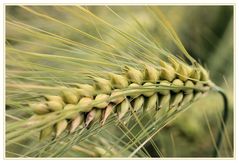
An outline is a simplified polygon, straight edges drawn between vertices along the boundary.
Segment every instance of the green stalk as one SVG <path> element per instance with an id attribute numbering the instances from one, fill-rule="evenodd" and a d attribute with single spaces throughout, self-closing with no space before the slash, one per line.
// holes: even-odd
<path id="1" fill-rule="evenodd" d="M 224 105 L 222 116 L 223 119 L 222 120 L 220 124 L 220 130 L 218 132 L 216 140 L 216 144 L 217 150 L 215 147 L 213 150 L 213 154 L 212 152 L 213 157 L 218 157 L 219 151 L 221 144 L 222 140 L 222 136 L 224 132 L 226 123 L 228 119 L 228 110 L 229 112 L 228 103 L 228 99 L 226 94 L 223 89 L 217 86 L 215 86 L 212 88 L 216 91 L 222 96 Z"/>

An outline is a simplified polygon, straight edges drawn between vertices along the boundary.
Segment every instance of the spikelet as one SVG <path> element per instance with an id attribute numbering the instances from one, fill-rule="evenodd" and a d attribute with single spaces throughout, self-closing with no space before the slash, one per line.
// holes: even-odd
<path id="1" fill-rule="evenodd" d="M 35 114 L 31 116 L 28 120 L 26 124 L 26 126 L 30 126 L 35 125 L 39 123 L 43 120 L 44 117 L 36 114 Z"/>
<path id="2" fill-rule="evenodd" d="M 70 133 L 73 133 L 77 128 L 81 128 L 80 129 L 84 127 L 83 123 L 84 125 L 84 115 L 81 113 L 79 113 L 72 121 L 70 127 Z"/>
<path id="3" fill-rule="evenodd" d="M 196 81 L 195 88 L 201 89 L 196 91 L 202 91 L 204 88 L 203 84 L 199 81 L 197 83 Z"/>
<path id="4" fill-rule="evenodd" d="M 144 86 L 149 89 L 149 91 L 143 93 L 144 96 L 149 97 L 152 96 L 156 92 L 152 91 L 152 90 L 154 90 L 155 87 L 153 83 L 146 82 L 143 86 Z M 151 86 L 151 87 L 150 87 Z M 150 91 L 151 90 L 151 91 Z"/>
<path id="5" fill-rule="evenodd" d="M 121 96 L 122 92 L 120 92 L 120 89 L 116 89 L 114 90 L 113 90 L 110 96 L 110 98 L 113 98 L 109 101 L 116 104 L 117 104 L 121 103 L 125 98 L 122 94 Z"/>
<path id="6" fill-rule="evenodd" d="M 206 92 L 211 89 L 210 88 L 207 84 L 206 86 L 202 83 L 201 82 L 197 82 L 195 86 L 195 87 L 201 89 L 196 91 Z"/>
<path id="7" fill-rule="evenodd" d="M 109 94 L 111 91 L 111 85 L 110 81 L 107 80 L 102 78 L 96 77 L 94 77 L 93 80 L 95 81 L 94 86 L 95 84 L 95 89 L 100 92 L 105 94 Z"/>
<path id="8" fill-rule="evenodd" d="M 61 96 L 48 95 L 44 95 L 44 99 L 45 97 L 47 101 L 56 101 L 60 102 L 64 104 L 64 102 Z"/>
<path id="9" fill-rule="evenodd" d="M 154 94 L 148 98 L 147 99 L 145 105 L 145 112 L 151 113 L 149 112 L 153 113 L 152 112 L 157 110 L 158 96 L 156 92 L 155 94 Z"/>
<path id="10" fill-rule="evenodd" d="M 153 67 L 148 65 L 144 65 L 145 69 L 144 70 L 144 79 L 149 82 L 154 83 L 156 83 L 159 79 L 161 73 L 162 72 L 157 70 Z"/>
<path id="11" fill-rule="evenodd" d="M 64 130 L 65 132 L 65 130 L 67 126 L 68 125 L 67 120 L 63 120 L 58 122 L 57 121 L 56 128 L 56 137 L 59 137 Z"/>
<path id="12" fill-rule="evenodd" d="M 52 134 L 54 130 L 54 127 L 52 126 L 48 126 L 50 127 L 47 127 L 41 130 L 40 133 L 40 140 L 45 140 L 43 139 L 51 138 Z"/>
<path id="13" fill-rule="evenodd" d="M 169 64 L 161 60 L 160 59 L 159 64 L 162 68 L 161 73 L 161 74 L 160 78 L 163 79 L 170 81 L 173 81 L 171 80 L 175 79 L 176 76 L 174 68 Z"/>
<path id="14" fill-rule="evenodd" d="M 193 93 L 193 91 L 194 83 L 190 80 L 188 80 L 185 82 L 185 86 L 188 87 L 193 87 L 191 88 L 185 88 L 184 90 L 185 94 L 189 94 Z"/>
<path id="15" fill-rule="evenodd" d="M 76 86 L 80 89 L 76 89 L 77 93 L 81 96 L 88 97 L 93 97 L 94 96 L 96 92 L 94 87 L 88 84 L 76 84 Z"/>
<path id="16" fill-rule="evenodd" d="M 51 112 L 62 110 L 64 106 L 62 102 L 58 101 L 47 101 L 46 104 L 48 108 L 48 110 L 53 111 Z"/>
<path id="17" fill-rule="evenodd" d="M 178 59 L 174 59 L 173 57 L 169 57 L 167 58 L 168 60 L 171 64 L 175 71 L 178 72 L 180 68 L 180 63 L 176 60 Z"/>
<path id="18" fill-rule="evenodd" d="M 102 115 L 101 126 L 103 126 L 104 125 L 106 120 L 113 111 L 113 106 L 114 105 L 110 104 L 105 108 L 107 109 L 104 109 Z"/>
<path id="19" fill-rule="evenodd" d="M 183 64 L 181 64 L 178 72 L 179 73 L 178 78 L 183 81 L 185 82 L 187 79 L 188 81 L 188 79 L 191 75 L 192 71 L 192 67 L 191 69 L 190 67 Z"/>
<path id="20" fill-rule="evenodd" d="M 181 87 L 185 85 L 184 84 L 180 79 L 174 79 L 172 83 L 172 87 L 173 86 Z M 176 93 L 177 93 L 182 89 L 180 88 L 174 88 L 172 91 Z"/>
<path id="21" fill-rule="evenodd" d="M 95 91 L 93 86 L 92 86 L 88 84 L 76 84 L 77 88 L 87 90 L 85 91 L 94 92 Z"/>
<path id="22" fill-rule="evenodd" d="M 209 79 L 209 75 L 207 71 L 200 65 L 198 65 L 200 70 L 200 76 L 201 74 L 200 80 L 203 81 L 208 81 Z"/>
<path id="23" fill-rule="evenodd" d="M 49 113 L 48 106 L 44 103 L 31 103 L 33 104 L 29 104 L 29 106 L 33 111 L 34 113 L 40 115 L 44 114 Z"/>
<path id="24" fill-rule="evenodd" d="M 159 93 L 163 95 L 167 95 L 170 94 L 170 90 L 165 87 L 165 88 L 159 91 Z M 160 82 L 160 85 L 163 86 L 169 86 L 167 87 L 171 86 L 171 82 L 170 84 L 167 80 L 164 80 Z"/>
<path id="25" fill-rule="evenodd" d="M 108 103 L 109 95 L 103 94 L 98 94 L 95 98 L 95 102 L 99 101 L 100 102 L 100 103 L 98 103 L 95 105 L 93 106 L 100 109 L 103 109 L 107 107 Z M 100 101 L 104 101 L 102 102 L 101 103 Z"/>
<path id="26" fill-rule="evenodd" d="M 177 73 L 177 77 L 184 82 L 190 77 L 192 72 L 192 68 L 191 67 L 187 65 L 182 62 L 178 61 L 177 60 L 170 57 L 168 59 L 173 66 L 175 70 Z"/>
<path id="27" fill-rule="evenodd" d="M 198 68 L 194 67 L 192 70 L 190 77 L 190 78 L 198 80 L 200 80 L 201 74 L 200 70 Z"/>
<path id="28" fill-rule="evenodd" d="M 145 114 L 151 118 L 153 120 L 155 120 L 155 115 L 157 114 L 158 106 L 158 94 L 156 93 L 151 96 L 147 98 L 146 98 L 144 106 L 144 114 Z"/>
<path id="29" fill-rule="evenodd" d="M 76 90 L 74 89 L 64 89 L 61 91 L 62 97 L 63 99 L 66 104 L 77 104 L 78 101 L 80 97 L 79 96 Z"/>
<path id="30" fill-rule="evenodd" d="M 126 77 L 125 76 L 116 74 L 110 73 L 111 83 L 114 88 L 120 89 L 128 87 L 128 82 Z"/>
<path id="31" fill-rule="evenodd" d="M 140 87 L 141 86 L 135 83 L 131 83 L 128 88 L 130 88 L 132 93 L 129 94 L 130 97 L 134 99 L 135 98 L 137 97 L 142 93 L 136 92 L 133 91 L 138 90 L 136 89 Z"/>
<path id="32" fill-rule="evenodd" d="M 91 122 L 99 120 L 101 117 L 101 110 L 97 109 L 93 108 L 95 109 L 93 109 L 87 114 L 85 122 L 85 127 L 87 127 L 88 128 Z"/>
<path id="33" fill-rule="evenodd" d="M 92 105 L 93 100 L 89 97 L 83 97 L 83 99 L 82 97 L 77 105 L 78 106 L 80 110 L 78 111 L 83 112 L 89 112 L 92 108 L 91 103 Z"/>
<path id="34" fill-rule="evenodd" d="M 189 104 L 193 99 L 194 95 L 195 94 L 192 93 L 184 95 L 182 102 L 180 104 L 181 108 L 182 107 L 187 104 Z"/>
<path id="35" fill-rule="evenodd" d="M 96 113 L 96 109 L 93 109 L 87 114 L 85 122 L 85 127 L 89 127 L 87 126 L 89 125 L 91 121 L 93 121 L 94 118 Z"/>
<path id="36" fill-rule="evenodd" d="M 128 101 L 128 99 L 125 99 L 122 103 L 117 106 L 117 113 L 119 121 L 121 119 L 122 119 L 125 114 L 129 111 L 130 105 Z"/>
<path id="37" fill-rule="evenodd" d="M 66 106 L 65 104 L 64 110 L 68 110 L 67 114 L 66 112 L 66 117 L 64 118 L 69 119 L 73 119 L 78 116 L 78 113 L 75 111 L 74 110 L 78 107 L 75 105 L 71 104 L 67 104 Z"/>
<path id="38" fill-rule="evenodd" d="M 145 101 L 143 96 L 142 95 L 140 96 L 135 99 L 134 100 L 132 103 L 132 105 L 133 111 L 137 112 L 138 111 L 143 107 L 144 103 L 144 101 Z"/>
<path id="39" fill-rule="evenodd" d="M 176 107 L 182 102 L 183 98 L 183 93 L 181 92 L 179 93 L 178 93 L 172 96 L 171 99 L 170 104 L 170 108 L 172 108 Z"/>
<path id="40" fill-rule="evenodd" d="M 210 87 L 208 86 L 204 86 L 203 85 L 202 92 L 206 92 L 210 90 Z"/>
<path id="41" fill-rule="evenodd" d="M 124 69 L 127 77 L 129 81 L 130 81 L 137 84 L 141 84 L 143 81 L 143 74 L 138 70 L 132 67 L 126 66 L 125 65 Z"/>
<path id="42" fill-rule="evenodd" d="M 99 121 L 101 120 L 102 116 L 102 110 L 100 109 L 96 109 L 96 111 L 95 116 L 93 120 L 94 122 Z"/>
<path id="43" fill-rule="evenodd" d="M 201 97 L 202 97 L 202 92 L 196 92 L 194 96 L 194 100 L 196 101 L 197 100 Z"/>
<path id="44" fill-rule="evenodd" d="M 158 104 L 159 103 L 158 105 L 159 109 L 168 110 L 169 108 L 171 96 L 171 94 L 167 94 L 169 95 L 163 95 L 159 96 Z"/>

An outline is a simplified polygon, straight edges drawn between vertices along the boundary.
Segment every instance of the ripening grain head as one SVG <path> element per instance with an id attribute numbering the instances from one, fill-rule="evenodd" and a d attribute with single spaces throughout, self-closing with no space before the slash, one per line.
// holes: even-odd
<path id="1" fill-rule="evenodd" d="M 80 151 L 92 156 L 116 156 L 119 150 L 127 156 L 133 150 L 137 153 L 138 148 L 132 149 L 143 141 L 147 141 L 163 127 L 197 100 L 204 96 L 215 87 L 209 76 L 209 72 L 188 53 L 176 33 L 159 8 L 142 6 L 137 7 L 79 6 L 11 6 L 7 7 L 6 27 L 7 31 L 6 35 L 7 41 L 6 48 L 7 80 L 7 104 L 10 108 L 9 117 L 17 117 L 7 121 L 6 136 L 6 146 L 11 146 L 25 140 L 36 143 L 36 147 L 32 150 L 21 151 L 24 156 L 47 156 L 56 157 L 73 150 Z M 119 147 L 126 138 L 119 138 L 120 143 L 109 149 L 101 148 L 102 144 L 109 145 L 113 142 L 118 142 L 112 139 L 117 136 L 109 134 L 109 139 L 94 134 L 101 131 L 108 132 L 109 126 L 118 126 L 133 143 L 128 145 L 124 150 Z M 127 126 L 137 126 L 143 131 L 137 135 L 133 134 L 134 130 L 128 129 Z M 94 136 L 95 141 L 88 141 L 93 134 Z M 11 12 L 19 13 L 14 16 Z M 76 145 L 81 142 L 80 146 Z M 138 154 L 142 154 L 141 150 Z"/>

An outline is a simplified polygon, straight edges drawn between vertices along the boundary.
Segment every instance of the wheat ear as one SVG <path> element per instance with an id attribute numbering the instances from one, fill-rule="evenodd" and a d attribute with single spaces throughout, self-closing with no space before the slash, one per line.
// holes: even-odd
<path id="1" fill-rule="evenodd" d="M 41 139 L 54 135 L 56 137 L 60 136 L 62 132 L 67 130 L 71 133 L 78 129 L 89 127 L 92 122 L 99 121 L 103 126 L 107 119 L 112 113 L 116 113 L 120 121 L 129 111 L 132 106 L 134 112 L 137 112 L 143 109 L 143 114 L 148 113 L 152 113 L 161 109 L 169 110 L 174 109 L 176 110 L 198 99 L 211 88 L 211 81 L 209 80 L 207 71 L 201 66 L 199 67 L 191 66 L 174 61 L 170 63 L 161 60 L 159 69 L 149 65 L 144 65 L 144 70 L 139 70 L 133 67 L 124 66 L 122 74 L 109 73 L 108 78 L 92 77 L 93 85 L 85 84 L 75 84 L 70 87 L 63 88 L 58 96 L 48 95 L 43 95 L 44 99 L 40 102 L 29 104 L 35 115 L 33 116 L 38 118 L 30 118 L 29 121 L 34 121 L 45 116 L 50 116 L 54 113 L 59 113 L 63 118 L 50 126 L 50 127 L 41 130 Z"/>

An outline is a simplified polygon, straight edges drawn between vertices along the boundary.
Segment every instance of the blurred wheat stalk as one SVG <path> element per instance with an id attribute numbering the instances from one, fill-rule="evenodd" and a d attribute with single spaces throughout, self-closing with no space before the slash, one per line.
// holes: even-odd
<path id="1" fill-rule="evenodd" d="M 121 108 L 119 121 L 113 113 L 104 123 L 106 123 L 101 127 L 96 120 L 96 110 L 86 109 L 88 114 L 82 121 L 81 115 L 73 117 L 65 114 L 65 103 L 69 105 L 78 103 L 80 97 L 70 98 L 74 93 L 66 93 L 73 89 L 65 89 L 75 85 L 81 89 L 86 88 L 82 83 L 87 84 L 87 90 L 94 88 L 90 86 L 94 84 L 92 77 L 99 79 L 107 79 L 109 71 L 116 84 L 115 89 L 128 87 L 128 81 L 140 85 L 145 82 L 139 77 L 141 81 L 135 80 L 134 76 L 141 73 L 137 70 L 144 70 L 143 65 L 148 66 L 150 76 L 148 80 L 152 83 L 139 90 L 145 97 L 156 99 L 153 95 L 161 90 L 161 83 L 159 71 L 160 66 L 173 72 L 165 71 L 162 79 L 173 83 L 163 88 L 176 93 L 172 104 L 177 105 L 182 102 L 184 95 L 179 93 L 189 89 L 202 90 L 214 86 L 208 77 L 208 73 L 188 54 L 175 32 L 157 7 L 117 7 L 43 6 L 8 6 L 6 22 L 7 45 L 6 52 L 7 74 L 6 123 L 6 133 L 7 156 L 16 157 L 71 157 L 90 156 L 95 157 L 99 156 L 112 157 L 116 156 L 145 157 L 151 156 L 143 146 L 150 141 L 159 156 L 163 156 L 152 138 L 169 122 L 173 120 L 179 113 L 187 109 L 191 103 L 180 109 L 176 108 L 169 110 L 161 109 L 156 118 L 152 115 L 130 112 L 129 106 L 120 102 Z M 52 112 L 50 118 L 40 119 L 41 125 L 37 124 L 39 120 L 29 121 L 29 117 L 34 116 L 34 107 L 37 114 Z M 107 82 L 98 82 L 96 87 L 100 90 L 102 103 L 110 100 L 102 97 L 103 92 L 107 88 Z M 121 76 L 124 66 L 133 67 L 131 75 L 128 73 L 128 80 Z M 185 87 L 183 82 L 193 80 L 198 86 L 194 87 L 194 84 Z M 54 98 L 60 99 L 63 106 L 56 107 Z M 83 126 L 77 127 L 83 122 L 92 125 L 88 130 Z M 58 138 L 51 137 L 54 124 Z M 64 132 L 69 122 L 71 124 L 70 133 Z M 39 141 L 39 131 L 41 136 L 51 138 Z M 152 106 L 155 110 L 157 100 L 153 100 Z M 44 95 L 47 102 L 41 102 Z M 163 62 L 169 58 L 170 64 Z M 176 76 L 183 81 L 178 83 Z M 35 105 L 29 108 L 29 103 L 33 103 Z M 120 130 L 122 135 L 117 135 L 118 131 L 114 130 Z M 121 92 L 125 96 L 131 95 L 124 92 Z M 79 110 L 75 110 L 74 114 L 78 114 Z M 108 102 L 103 107 L 110 106 Z M 93 92 L 95 98 L 98 93 Z M 65 90 L 61 99 L 62 90 Z M 140 102 L 139 108 L 144 104 Z M 143 100 L 139 96 L 138 101 Z M 80 102 L 84 104 L 89 101 Z M 36 106 L 37 101 L 40 105 Z M 176 59 L 172 54 L 178 57 Z M 123 121 L 120 119 L 124 116 Z"/>

